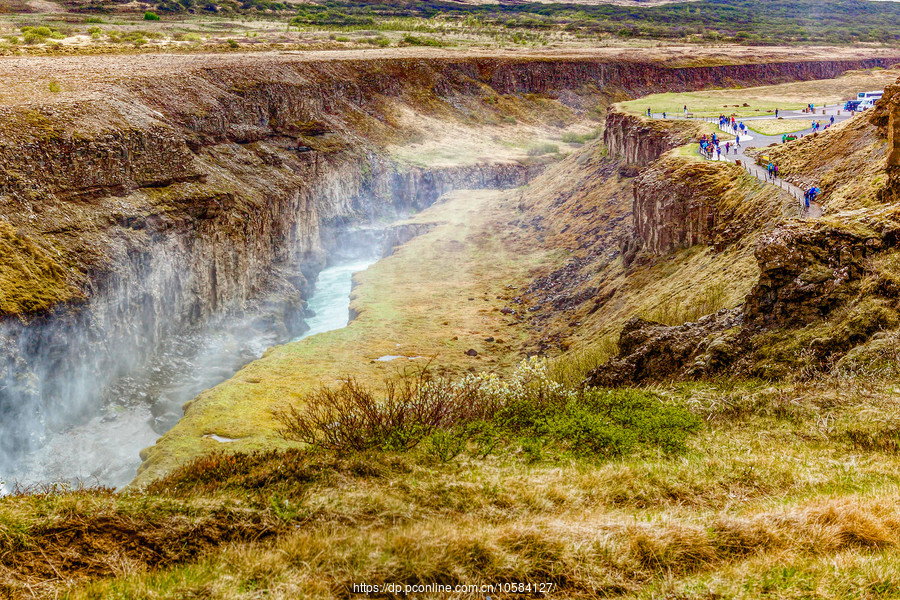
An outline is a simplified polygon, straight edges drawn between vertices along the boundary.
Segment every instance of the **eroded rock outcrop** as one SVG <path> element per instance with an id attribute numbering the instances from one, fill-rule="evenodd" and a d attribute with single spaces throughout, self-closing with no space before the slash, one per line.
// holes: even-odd
<path id="1" fill-rule="evenodd" d="M 897 302 L 900 297 L 900 283 L 893 271 L 900 240 L 900 215 L 894 207 L 854 214 L 838 215 L 831 220 L 791 221 L 760 237 L 755 253 L 761 273 L 758 281 L 741 307 L 709 315 L 693 323 L 669 327 L 634 318 L 621 332 L 618 356 L 593 372 L 587 381 L 596 385 L 623 385 L 670 378 L 709 376 L 718 372 L 760 376 L 783 375 L 798 363 L 819 367 L 836 364 L 845 354 L 880 331 L 895 329 L 900 323 Z"/>
<path id="2" fill-rule="evenodd" d="M 638 384 L 644 382 L 679 377 L 695 377 L 710 374 L 732 363 L 738 350 L 735 343 L 736 335 L 744 319 L 740 309 L 732 309 L 705 316 L 697 321 L 678 326 L 668 326 L 636 317 L 628 321 L 621 331 L 618 346 L 618 356 L 591 372 L 586 381 L 587 385 L 609 387 Z"/>
<path id="3" fill-rule="evenodd" d="M 755 253 L 761 270 L 759 281 L 747 299 L 744 310 L 747 320 L 764 328 L 801 326 L 826 317 L 838 307 L 844 305 L 859 292 L 860 283 L 867 269 L 867 259 L 896 244 L 900 223 L 891 220 L 879 222 L 878 229 L 870 229 L 860 223 L 850 223 L 840 226 L 820 221 L 800 221 L 788 223 L 761 237 Z"/>
<path id="4" fill-rule="evenodd" d="M 699 136 L 700 128 L 691 121 L 649 120 L 643 117 L 627 114 L 610 109 L 606 117 L 603 140 L 611 156 L 621 157 L 627 165 L 638 167 L 646 166 L 657 160 L 666 152 L 694 140 Z"/>

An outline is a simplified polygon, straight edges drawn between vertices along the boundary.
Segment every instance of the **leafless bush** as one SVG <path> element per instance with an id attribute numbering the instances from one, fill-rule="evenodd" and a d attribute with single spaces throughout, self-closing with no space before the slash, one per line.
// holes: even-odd
<path id="1" fill-rule="evenodd" d="M 305 397 L 299 405 L 277 413 L 276 417 L 282 426 L 282 434 L 285 438 L 332 450 L 362 451 L 375 448 L 410 450 L 438 429 L 450 430 L 488 417 L 494 413 L 498 404 L 495 396 L 481 392 L 477 382 L 469 380 L 453 383 L 447 380 L 432 378 L 426 368 L 414 374 L 408 374 L 385 380 L 382 391 L 378 392 L 352 378 L 347 378 L 336 388 L 321 387 Z"/>

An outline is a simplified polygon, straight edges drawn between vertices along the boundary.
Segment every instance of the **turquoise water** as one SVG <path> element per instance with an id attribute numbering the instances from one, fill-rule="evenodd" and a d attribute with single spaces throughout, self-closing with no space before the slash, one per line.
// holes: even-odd
<path id="1" fill-rule="evenodd" d="M 340 264 L 325 269 L 320 272 L 316 280 L 315 290 L 308 303 L 308 308 L 315 312 L 315 316 L 305 319 L 310 329 L 294 341 L 320 333 L 342 328 L 348 324 L 349 318 L 350 295 L 353 274 L 367 269 L 376 260 L 371 258 L 365 258 L 353 262 Z"/>

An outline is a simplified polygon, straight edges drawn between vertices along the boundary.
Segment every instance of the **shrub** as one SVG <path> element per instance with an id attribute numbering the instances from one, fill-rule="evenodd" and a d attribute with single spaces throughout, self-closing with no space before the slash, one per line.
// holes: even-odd
<path id="1" fill-rule="evenodd" d="M 160 19 L 159 15 L 152 11 L 146 11 L 143 16 L 144 20 L 151 21 L 156 21 L 160 20 Z"/>
<path id="2" fill-rule="evenodd" d="M 24 44 L 38 44 L 46 42 L 46 38 L 31 32 L 27 32 L 23 37 Z"/>
<path id="3" fill-rule="evenodd" d="M 48 86 L 50 92 L 55 93 L 60 92 L 61 88 L 59 83 L 55 81 L 51 81 Z"/>
<path id="4" fill-rule="evenodd" d="M 382 47 L 386 47 L 390 45 L 390 39 L 383 36 L 372 38 L 367 38 L 362 40 L 369 44 L 376 45 Z"/>
<path id="5" fill-rule="evenodd" d="M 567 132 L 562 135 L 562 140 L 564 143 L 575 144 L 583 144 L 598 137 L 600 132 L 598 129 L 585 134 L 579 134 L 572 132 Z"/>
<path id="6" fill-rule="evenodd" d="M 559 148 L 557 145 L 549 143 L 544 143 L 532 147 L 526 152 L 530 156 L 539 156 L 547 154 L 555 153 L 559 153 Z"/>
<path id="7" fill-rule="evenodd" d="M 233 39 L 229 39 L 227 42 L 228 46 L 233 49 L 239 48 L 239 46 L 238 42 Z"/>
<path id="8" fill-rule="evenodd" d="M 378 450 L 408 451 L 427 440 L 424 451 L 446 463 L 468 449 L 481 458 L 516 440 L 529 463 L 539 460 L 549 450 L 585 457 L 606 458 L 630 453 L 647 446 L 671 453 L 683 451 L 688 435 L 697 429 L 701 422 L 686 410 L 663 405 L 655 395 L 641 390 L 580 389 L 553 381 L 545 361 L 531 359 L 522 363 L 511 378 L 503 381 L 495 375 L 472 375 L 457 381 L 431 378 L 427 370 L 386 380 L 382 392 L 378 393 L 350 378 L 336 388 L 322 388 L 306 396 L 301 403 L 277 414 L 285 438 L 326 449 L 344 452 Z"/>
<path id="9" fill-rule="evenodd" d="M 85 23 L 103 23 L 104 21 L 99 17 L 89 17 L 84 20 Z"/>
<path id="10" fill-rule="evenodd" d="M 404 44 L 416 46 L 443 47 L 448 44 L 432 38 L 419 37 L 408 34 L 402 40 Z"/>
<path id="11" fill-rule="evenodd" d="M 452 385 L 449 381 L 432 379 L 426 368 L 419 373 L 386 380 L 381 395 L 352 378 L 346 378 L 338 388 L 322 388 L 305 397 L 300 408 L 292 406 L 286 411 L 275 415 L 283 426 L 283 435 L 288 438 L 327 449 L 361 451 L 372 449 L 411 450 L 438 429 L 447 430 L 472 422 L 492 412 L 494 407 L 489 406 L 490 399 L 476 393 L 471 385 Z"/>

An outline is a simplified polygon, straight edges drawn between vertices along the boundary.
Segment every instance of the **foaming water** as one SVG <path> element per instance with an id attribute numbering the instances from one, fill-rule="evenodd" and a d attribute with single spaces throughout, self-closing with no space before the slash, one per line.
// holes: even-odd
<path id="1" fill-rule="evenodd" d="M 327 268 L 320 272 L 316 282 L 315 291 L 308 303 L 308 308 L 314 315 L 307 318 L 306 322 L 310 329 L 294 341 L 317 334 L 345 327 L 349 320 L 350 293 L 352 288 L 352 275 L 366 269 L 375 262 L 375 258 L 365 258 Z"/>
<path id="2" fill-rule="evenodd" d="M 182 414 L 182 405 L 200 393 L 228 379 L 243 366 L 260 357 L 267 348 L 287 341 L 263 314 L 253 313 L 239 318 L 221 319 L 201 330 L 182 333 L 171 337 L 143 368 L 117 380 L 108 389 L 96 392 L 101 398 L 97 410 L 69 426 L 45 428 L 32 435 L 30 452 L 14 460 L 0 462 L 0 495 L 16 484 L 22 487 L 52 483 L 79 482 L 88 485 L 97 484 L 119 488 L 132 480 L 141 461 L 138 454 L 175 425 Z M 325 269 L 319 273 L 313 293 L 308 302 L 307 330 L 299 339 L 346 326 L 348 322 L 352 275 L 374 263 L 376 258 L 355 258 Z"/>

